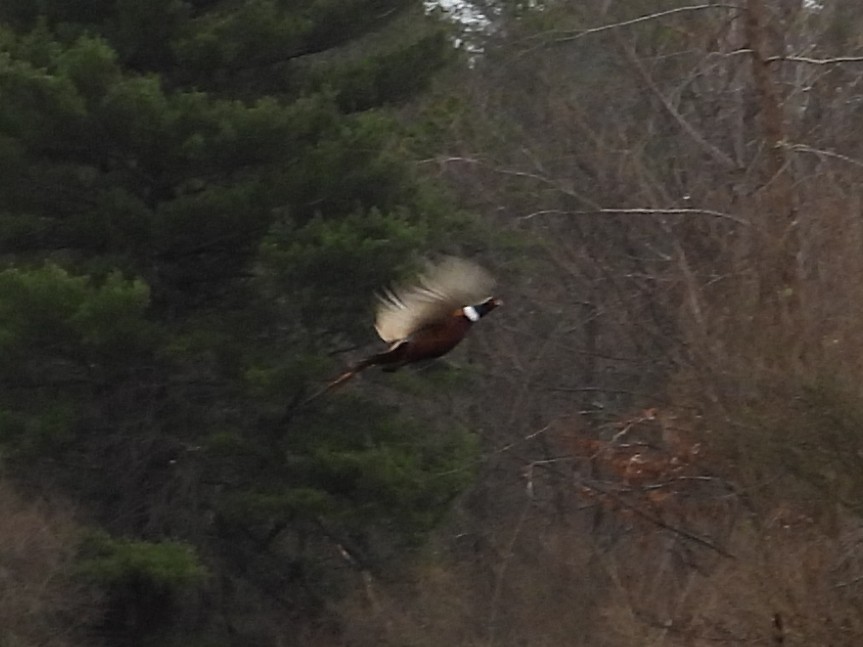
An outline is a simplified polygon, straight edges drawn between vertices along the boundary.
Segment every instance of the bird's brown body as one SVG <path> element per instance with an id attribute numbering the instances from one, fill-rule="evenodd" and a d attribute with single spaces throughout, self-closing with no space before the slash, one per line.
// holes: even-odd
<path id="1" fill-rule="evenodd" d="M 360 363 L 366 366 L 380 365 L 384 366 L 384 370 L 392 371 L 403 365 L 419 361 L 441 357 L 457 346 L 467 333 L 473 323 L 462 312 L 458 311 L 447 318 L 430 324 L 419 330 L 408 339 L 395 343 L 387 351 L 371 356 Z"/>
<path id="2" fill-rule="evenodd" d="M 379 365 L 386 371 L 394 371 L 404 365 L 440 357 L 446 354 L 458 345 L 477 321 L 501 304 L 501 300 L 487 295 L 495 283 L 486 272 L 474 264 L 462 259 L 449 257 L 437 265 L 431 266 L 416 285 L 387 292 L 379 298 L 375 327 L 382 339 L 391 343 L 390 349 L 363 359 L 327 385 L 317 396 L 345 382 L 366 368 Z"/>

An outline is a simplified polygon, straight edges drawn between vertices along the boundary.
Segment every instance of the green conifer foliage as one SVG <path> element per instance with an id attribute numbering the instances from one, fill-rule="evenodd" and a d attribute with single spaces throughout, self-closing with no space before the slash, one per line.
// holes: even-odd
<path id="1" fill-rule="evenodd" d="M 0 451 L 8 467 L 31 486 L 58 488 L 81 503 L 118 542 L 154 563 L 170 563 L 174 539 L 190 550 L 189 568 L 213 576 L 152 581 L 148 568 L 135 573 L 155 592 L 185 590 L 205 588 L 210 601 L 197 625 L 217 634 L 216 614 L 238 633 L 255 623 L 262 596 L 301 614 L 332 594 L 347 553 L 354 567 L 371 568 L 387 553 L 422 536 L 466 482 L 473 445 L 458 429 L 432 435 L 393 409 L 346 394 L 304 409 L 295 404 L 340 364 L 327 356 L 334 347 L 370 340 L 369 295 L 409 261 L 412 252 L 444 239 L 452 221 L 442 200 L 413 176 L 386 108 L 416 93 L 449 56 L 445 42 L 414 0 L 247 0 L 124 0 L 93 2 L 46 1 L 38 3 L 9 1 L 0 7 L 0 182 Z"/>

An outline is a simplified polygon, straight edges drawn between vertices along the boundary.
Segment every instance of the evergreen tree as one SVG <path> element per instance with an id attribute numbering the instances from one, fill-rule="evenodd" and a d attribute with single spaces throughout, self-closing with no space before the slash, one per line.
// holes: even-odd
<path id="1" fill-rule="evenodd" d="M 441 198 L 414 177 L 399 148 L 395 123 L 385 110 L 418 92 L 449 56 L 445 40 L 414 0 L 246 0 L 124 0 L 93 2 L 44 1 L 0 4 L 0 201 L 0 429 L 5 464 L 31 486 L 59 488 L 83 503 L 116 540 L 103 540 L 87 563 L 113 595 L 108 626 L 155 637 L 165 628 L 146 619 L 180 588 L 205 585 L 210 613 L 196 616 L 201 627 L 243 633 L 269 601 L 287 619 L 319 607 L 339 583 L 332 575 L 349 564 L 372 570 L 383 549 L 414 541 L 428 529 L 464 484 L 471 443 L 457 429 L 431 436 L 390 408 L 346 394 L 306 409 L 296 407 L 313 383 L 335 369 L 329 350 L 369 340 L 368 295 L 406 264 L 415 249 L 439 242 L 452 221 Z M 210 572 L 211 578 L 165 578 L 165 565 L 181 572 Z"/>

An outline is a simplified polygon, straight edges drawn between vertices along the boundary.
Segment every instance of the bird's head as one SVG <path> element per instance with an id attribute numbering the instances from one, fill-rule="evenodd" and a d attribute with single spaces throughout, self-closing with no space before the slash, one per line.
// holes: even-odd
<path id="1" fill-rule="evenodd" d="M 465 307 L 463 310 L 465 316 L 473 322 L 477 321 L 484 316 L 499 306 L 503 305 L 503 301 L 500 299 L 495 297 L 491 297 L 478 304 Z"/>
<path id="2" fill-rule="evenodd" d="M 478 305 L 474 306 L 477 310 L 481 317 L 487 314 L 494 309 L 503 305 L 503 300 L 496 297 L 492 297 L 487 299 Z"/>

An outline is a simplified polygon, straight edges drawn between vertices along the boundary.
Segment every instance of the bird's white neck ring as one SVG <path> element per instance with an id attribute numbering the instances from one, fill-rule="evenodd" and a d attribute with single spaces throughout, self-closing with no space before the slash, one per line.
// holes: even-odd
<path id="1" fill-rule="evenodd" d="M 472 322 L 476 322 L 480 320 L 480 316 L 476 309 L 472 306 L 467 306 L 463 308 L 464 316 L 468 318 Z"/>

